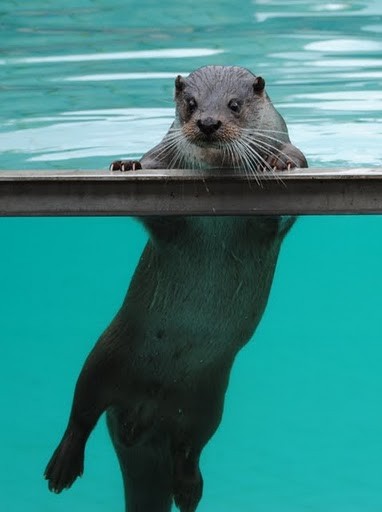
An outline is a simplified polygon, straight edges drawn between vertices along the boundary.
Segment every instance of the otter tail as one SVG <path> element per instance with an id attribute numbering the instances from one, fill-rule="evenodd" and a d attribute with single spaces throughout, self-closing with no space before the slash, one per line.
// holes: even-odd
<path id="1" fill-rule="evenodd" d="M 115 450 L 117 454 L 123 478 L 125 497 L 126 512 L 170 512 L 172 507 L 173 499 L 173 470 L 169 444 L 163 438 L 156 440 L 152 439 L 148 442 L 131 446 L 127 446 L 119 442 L 115 437 L 108 421 L 112 440 Z"/>
<path id="2" fill-rule="evenodd" d="M 118 456 L 123 476 L 125 492 L 126 512 L 170 512 L 172 505 L 173 498 L 172 483 L 172 468 L 170 463 L 169 450 L 163 450 L 161 446 L 154 446 L 150 445 L 127 449 L 126 453 L 120 452 Z"/>

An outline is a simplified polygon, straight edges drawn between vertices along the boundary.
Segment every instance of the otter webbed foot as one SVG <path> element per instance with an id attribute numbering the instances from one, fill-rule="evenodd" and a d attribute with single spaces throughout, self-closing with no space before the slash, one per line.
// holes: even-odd
<path id="1" fill-rule="evenodd" d="M 83 475 L 85 442 L 84 438 L 70 431 L 65 433 L 63 438 L 50 460 L 46 468 L 44 475 L 46 480 L 48 480 L 48 486 L 50 490 L 56 493 L 60 493 L 63 489 L 68 488 L 72 485 L 76 478 Z"/>
<path id="2" fill-rule="evenodd" d="M 269 155 L 266 161 L 269 167 L 275 170 L 289 170 L 297 167 L 300 168 L 304 168 L 308 167 L 306 159 L 302 152 L 296 147 L 290 143 L 286 143 L 281 147 L 276 155 L 273 154 Z"/>
<path id="3" fill-rule="evenodd" d="M 110 171 L 119 171 L 123 172 L 128 171 L 133 171 L 142 169 L 141 163 L 137 160 L 116 160 L 111 163 L 110 168 L 109 166 Z"/>
<path id="4" fill-rule="evenodd" d="M 174 502 L 181 512 L 195 512 L 199 502 L 202 496 L 203 484 L 202 477 L 200 473 L 193 478 L 186 478 L 179 480 L 174 483 Z"/>
<path id="5" fill-rule="evenodd" d="M 174 464 L 174 481 L 173 486 L 174 502 L 181 512 L 195 512 L 201 498 L 203 490 L 203 480 L 198 463 L 192 456 L 184 454 L 179 454 L 175 457 Z"/>

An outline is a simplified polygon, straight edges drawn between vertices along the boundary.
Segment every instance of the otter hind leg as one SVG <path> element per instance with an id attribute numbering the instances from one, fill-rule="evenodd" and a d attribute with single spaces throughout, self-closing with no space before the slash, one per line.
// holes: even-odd
<path id="1" fill-rule="evenodd" d="M 195 512 L 202 496 L 203 488 L 203 480 L 199 466 L 199 457 L 191 451 L 182 449 L 177 452 L 174 456 L 174 481 L 173 485 L 175 503 L 181 512 Z"/>

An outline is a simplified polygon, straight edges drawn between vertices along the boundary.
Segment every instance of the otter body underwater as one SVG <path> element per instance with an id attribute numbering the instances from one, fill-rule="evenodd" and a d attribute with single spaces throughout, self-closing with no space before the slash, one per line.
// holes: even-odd
<path id="1" fill-rule="evenodd" d="M 294 218 L 266 217 L 159 217 L 144 217 L 143 222 L 150 236 L 121 308 L 88 357 L 78 379 L 67 429 L 44 474 L 52 491 L 59 492 L 69 487 L 83 471 L 85 444 L 99 417 L 106 411 L 109 430 L 119 461 L 123 477 L 127 512 L 170 512 L 173 501 L 182 512 L 194 512 L 202 495 L 203 481 L 199 466 L 199 459 L 203 448 L 216 430 L 221 420 L 230 371 L 236 355 L 253 334 L 265 309 L 282 240 L 294 222 Z M 308 166 L 304 155 L 290 143 L 285 122 L 273 106 L 264 89 L 264 80 L 239 67 L 207 66 L 175 81 L 176 116 L 173 124 L 160 144 L 151 150 L 139 161 L 115 161 L 111 170 L 126 170 L 138 168 L 240 168 L 258 175 L 277 169 Z"/>

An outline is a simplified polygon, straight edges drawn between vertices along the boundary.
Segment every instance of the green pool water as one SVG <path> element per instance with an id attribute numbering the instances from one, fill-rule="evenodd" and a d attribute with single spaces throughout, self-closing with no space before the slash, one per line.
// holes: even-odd
<path id="1" fill-rule="evenodd" d="M 104 169 L 114 158 L 139 156 L 161 139 L 173 116 L 173 77 L 207 64 L 243 65 L 265 78 L 269 94 L 287 121 L 293 142 L 305 152 L 312 167 L 381 166 L 382 137 L 382 4 L 379 0 L 318 2 L 305 0 L 285 1 L 176 1 L 69 0 L 65 2 L 2 0 L 0 7 L 0 169 Z M 206 485 L 199 512 L 378 512 L 382 511 L 382 218 L 378 217 L 301 217 L 283 246 L 268 307 L 254 338 L 239 355 L 233 369 L 222 426 L 204 451 L 201 465 Z M 130 218 L 0 219 L 0 387 L 1 424 L 0 509 L 6 512 L 123 511 L 122 484 L 116 459 L 102 419 L 87 445 L 85 474 L 71 489 L 58 496 L 48 492 L 42 472 L 65 427 L 75 381 L 86 355 L 119 307 L 147 237 L 141 226 Z"/>

